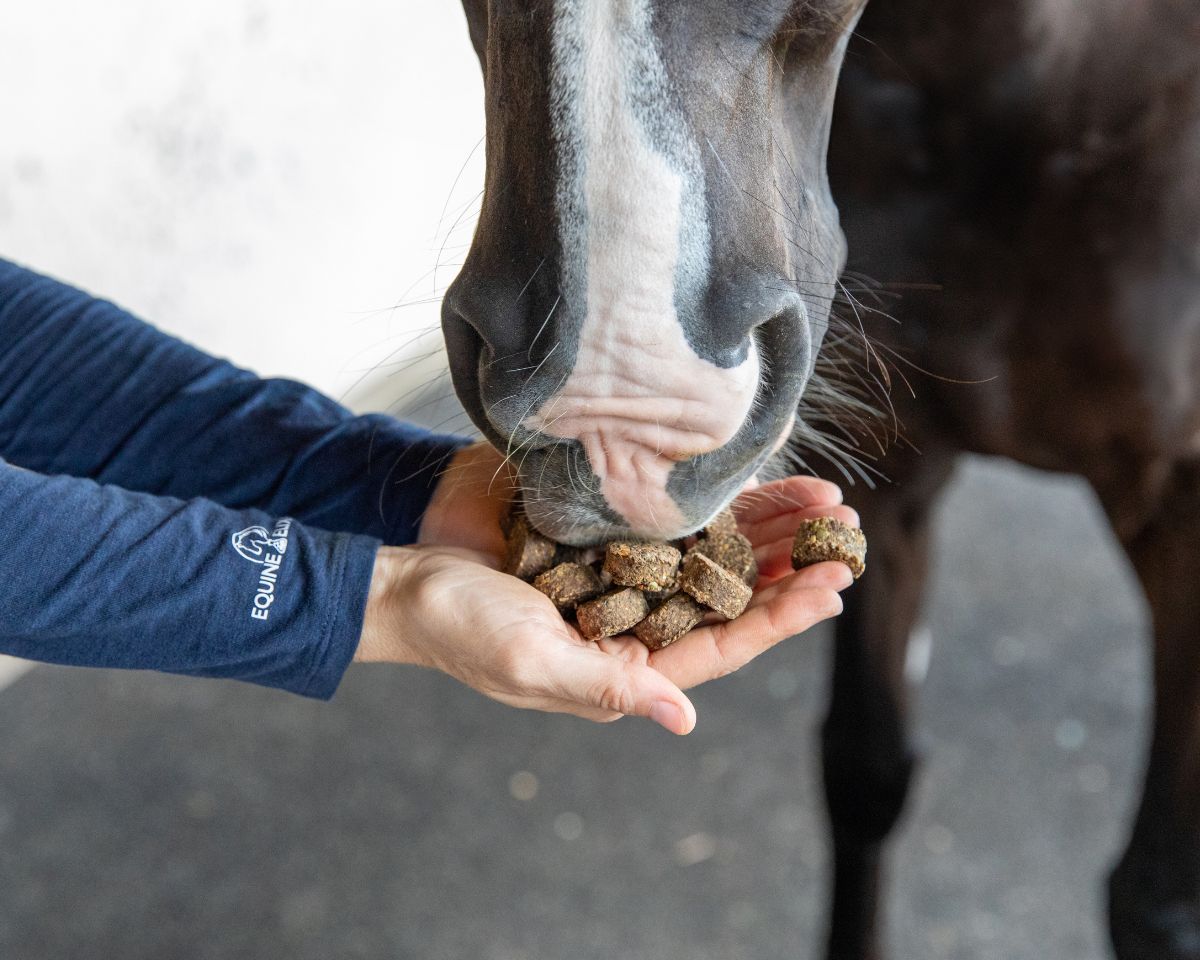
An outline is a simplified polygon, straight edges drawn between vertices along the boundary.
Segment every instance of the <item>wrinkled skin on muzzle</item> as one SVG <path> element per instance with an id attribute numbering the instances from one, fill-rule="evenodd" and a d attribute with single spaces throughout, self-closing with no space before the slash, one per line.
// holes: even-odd
<path id="1" fill-rule="evenodd" d="M 787 437 L 827 326 L 829 302 L 844 261 L 844 244 L 826 179 L 825 158 L 834 92 L 846 42 L 863 0 L 464 0 L 471 33 L 486 76 L 487 160 L 483 207 L 469 256 L 443 303 L 443 324 L 456 391 L 481 432 L 517 467 L 531 518 L 546 534 L 580 546 L 627 534 L 667 539 L 693 532 L 730 501 Z"/>

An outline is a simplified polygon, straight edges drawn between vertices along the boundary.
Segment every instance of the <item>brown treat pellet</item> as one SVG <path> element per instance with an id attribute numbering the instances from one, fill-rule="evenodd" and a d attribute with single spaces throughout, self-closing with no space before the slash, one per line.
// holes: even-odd
<path id="1" fill-rule="evenodd" d="M 715 516 L 704 528 L 701 535 L 705 538 L 713 538 L 738 533 L 738 526 L 736 518 L 731 509 L 727 508 Z"/>
<path id="2" fill-rule="evenodd" d="M 705 609 L 688 595 L 680 593 L 667 601 L 652 612 L 640 623 L 636 625 L 635 632 L 639 639 L 652 651 L 660 650 L 673 643 L 697 625 L 705 615 Z"/>
<path id="3" fill-rule="evenodd" d="M 593 640 L 620 634 L 633 628 L 647 616 L 650 608 L 644 596 L 638 589 L 626 588 L 605 595 L 580 605 L 576 611 L 579 630 L 586 639 Z"/>
<path id="4" fill-rule="evenodd" d="M 692 550 L 708 557 L 722 567 L 737 575 L 750 586 L 754 586 L 758 578 L 758 567 L 751 542 L 741 533 L 733 533 L 702 539 Z"/>
<path id="5" fill-rule="evenodd" d="M 553 565 L 556 549 L 556 543 L 534 529 L 527 518 L 523 514 L 514 517 L 508 538 L 504 572 L 528 581 L 545 572 Z"/>
<path id="6" fill-rule="evenodd" d="M 740 577 L 724 569 L 702 553 L 692 552 L 685 560 L 680 580 L 682 590 L 701 603 L 731 620 L 741 615 L 749 604 L 753 591 Z"/>
<path id="7" fill-rule="evenodd" d="M 663 603 L 680 593 L 680 589 L 678 575 L 662 589 L 656 591 L 642 590 L 652 608 L 653 608 Z"/>
<path id="8" fill-rule="evenodd" d="M 847 564 L 856 580 L 864 573 L 867 545 L 865 537 L 861 530 L 850 526 L 834 518 L 827 517 L 804 521 L 796 532 L 792 554 L 792 567 L 797 570 L 820 562 L 839 561 Z"/>
<path id="9" fill-rule="evenodd" d="M 674 547 L 665 543 L 645 543 L 618 541 L 609 544 L 606 551 L 604 568 L 619 586 L 636 587 L 653 592 L 668 589 L 675 579 L 681 558 L 680 552 Z"/>
<path id="10" fill-rule="evenodd" d="M 547 596 L 563 614 L 568 613 L 582 603 L 595 598 L 604 592 L 604 587 L 595 571 L 584 565 L 569 562 L 560 564 L 537 576 L 533 581 L 533 586 Z"/>

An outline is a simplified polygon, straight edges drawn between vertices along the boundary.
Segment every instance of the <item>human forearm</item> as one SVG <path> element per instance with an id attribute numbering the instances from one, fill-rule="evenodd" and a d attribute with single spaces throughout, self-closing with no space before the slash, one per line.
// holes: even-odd
<path id="1" fill-rule="evenodd" d="M 182 498 L 205 497 L 238 509 L 254 507 L 326 528 L 367 534 L 392 543 L 412 542 L 438 473 L 459 442 L 380 415 L 358 417 L 312 388 L 288 380 L 264 380 L 169 337 L 110 303 L 0 260 L 0 456 L 36 471 L 84 477 L 134 490 Z"/>
<path id="2" fill-rule="evenodd" d="M 207 501 L 154 497 L 71 477 L 47 477 L 0 462 L 0 651 L 31 659 L 74 665 L 158 670 L 191 675 L 240 679 L 321 698 L 331 696 L 358 644 L 378 542 L 370 538 L 325 532 L 256 511 L 232 511 Z"/>

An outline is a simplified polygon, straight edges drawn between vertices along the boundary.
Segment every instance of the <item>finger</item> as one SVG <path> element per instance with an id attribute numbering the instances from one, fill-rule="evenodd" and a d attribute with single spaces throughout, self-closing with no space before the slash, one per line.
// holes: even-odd
<path id="1" fill-rule="evenodd" d="M 610 655 L 595 647 L 564 649 L 551 666 L 550 679 L 552 687 L 550 695 L 579 705 L 617 714 L 647 717 L 674 733 L 684 735 L 694 729 L 696 719 L 695 708 L 675 683 L 644 663 L 632 662 Z"/>
<path id="2" fill-rule="evenodd" d="M 773 583 L 767 584 L 757 591 L 751 600 L 748 609 L 752 609 L 775 602 L 783 593 L 805 589 L 827 589 L 841 592 L 854 583 L 853 575 L 844 563 L 830 561 L 814 565 L 775 579 Z M 729 622 L 724 619 L 716 621 L 719 625 Z"/>
<path id="3" fill-rule="evenodd" d="M 594 722 L 609 723 L 622 718 L 622 714 L 588 706 L 559 698 L 542 696 L 538 697 L 521 696 L 490 691 L 487 695 L 504 704 L 521 709 L 572 715 Z"/>
<path id="4" fill-rule="evenodd" d="M 759 574 L 759 580 L 755 585 L 756 589 L 767 586 L 792 572 L 791 555 L 794 544 L 794 539 L 789 537 L 776 541 L 768 546 L 756 548 L 754 552 Z"/>
<path id="5" fill-rule="evenodd" d="M 778 643 L 807 630 L 823 620 L 839 615 L 844 608 L 840 595 L 835 588 L 800 586 L 797 579 L 782 582 L 771 589 L 778 592 L 768 600 L 751 608 L 737 620 L 716 624 L 709 628 L 714 646 L 720 651 L 726 669 L 736 670 Z"/>
<path id="6" fill-rule="evenodd" d="M 752 605 L 764 602 L 772 596 L 771 590 L 786 581 L 793 588 L 800 586 L 812 588 L 826 588 L 842 592 L 854 583 L 853 575 L 846 563 L 827 561 L 803 568 L 799 571 L 792 571 L 790 563 L 790 552 L 785 557 L 785 569 L 774 575 L 760 575 L 759 584 Z"/>
<path id="7" fill-rule="evenodd" d="M 763 601 L 754 604 L 737 620 L 696 629 L 674 644 L 650 656 L 650 664 L 684 690 L 731 673 L 783 640 L 807 630 L 819 622 L 839 614 L 842 610 L 841 597 L 835 589 L 803 586 L 798 575 L 784 580 L 765 591 Z"/>
<path id="8" fill-rule="evenodd" d="M 741 523 L 752 523 L 778 514 L 814 506 L 832 506 L 843 502 L 842 491 L 837 485 L 825 480 L 811 477 L 791 477 L 770 482 L 742 494 L 734 501 L 733 509 Z"/>
<path id="9" fill-rule="evenodd" d="M 623 718 L 624 714 L 599 708 L 582 705 L 576 702 L 559 699 L 554 699 L 538 704 L 537 708 L 546 712 L 559 713 L 576 716 L 594 723 L 611 723 Z"/>
<path id="10" fill-rule="evenodd" d="M 765 545 L 782 538 L 794 536 L 797 528 L 803 521 L 817 519 L 823 517 L 832 517 L 854 527 L 860 526 L 860 517 L 856 510 L 846 505 L 834 505 L 803 508 L 783 513 L 752 523 L 743 524 L 740 530 L 755 546 Z"/>
<path id="11" fill-rule="evenodd" d="M 649 656 L 649 651 L 645 644 L 635 637 L 626 634 L 618 636 L 599 639 L 596 643 L 598 649 L 625 662 L 647 664 Z"/>

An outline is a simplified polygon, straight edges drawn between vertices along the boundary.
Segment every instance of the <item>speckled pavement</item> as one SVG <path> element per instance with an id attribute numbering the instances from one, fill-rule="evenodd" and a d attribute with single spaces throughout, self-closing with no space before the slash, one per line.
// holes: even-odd
<path id="1" fill-rule="evenodd" d="M 354 669 L 331 706 L 240 684 L 40 667 L 0 694 L 0 957 L 13 960 L 286 958 L 290 960 L 817 960 L 827 861 L 813 743 L 824 694 L 828 637 L 797 638 L 732 678 L 695 692 L 701 725 L 683 741 L 633 719 L 607 727 L 507 710 L 433 673 L 395 668 Z M 895 960 L 1097 960 L 1108 956 L 1101 911 L 1102 877 L 1124 834 L 1145 731 L 1145 611 L 1128 571 L 1083 486 L 993 462 L 971 461 L 943 504 L 936 582 L 928 613 L 935 646 L 918 722 L 929 757 L 898 847 L 889 906 L 889 939 Z"/>

